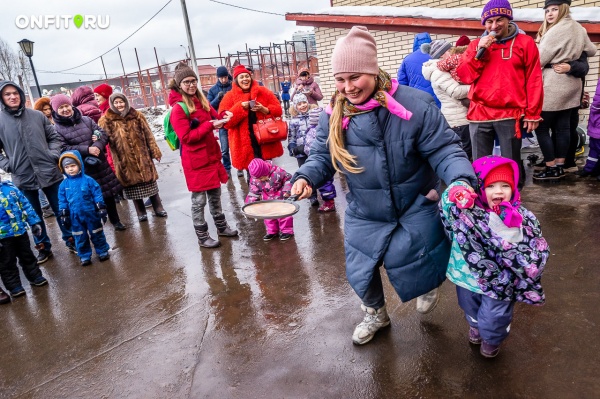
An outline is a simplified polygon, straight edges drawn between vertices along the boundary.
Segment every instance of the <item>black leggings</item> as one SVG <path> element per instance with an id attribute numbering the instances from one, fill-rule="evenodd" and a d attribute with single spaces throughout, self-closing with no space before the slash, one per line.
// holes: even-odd
<path id="1" fill-rule="evenodd" d="M 544 111 L 540 114 L 543 119 L 536 130 L 537 139 L 546 162 L 551 162 L 558 158 L 566 158 L 569 150 L 570 138 L 571 130 L 570 126 L 571 118 L 571 109 L 557 111 Z M 550 137 L 550 131 L 551 129 L 555 138 Z"/>
<path id="2" fill-rule="evenodd" d="M 107 210 L 108 217 L 110 221 L 113 225 L 121 221 L 118 212 L 116 202 L 114 196 L 109 196 L 111 197 L 103 197 Z"/>

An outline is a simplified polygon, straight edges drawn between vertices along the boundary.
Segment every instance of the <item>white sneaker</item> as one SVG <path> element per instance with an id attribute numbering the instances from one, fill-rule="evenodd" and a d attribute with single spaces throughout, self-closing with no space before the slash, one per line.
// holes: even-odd
<path id="1" fill-rule="evenodd" d="M 416 309 L 420 314 L 426 314 L 432 311 L 437 305 L 439 301 L 439 289 L 435 288 L 429 292 L 418 297 L 417 296 Z"/>
<path id="2" fill-rule="evenodd" d="M 361 304 L 361 309 L 366 313 L 363 320 L 355 329 L 352 338 L 354 344 L 361 345 L 370 341 L 378 330 L 389 325 L 390 321 L 385 305 L 381 308 L 377 310 L 374 309 Z"/>

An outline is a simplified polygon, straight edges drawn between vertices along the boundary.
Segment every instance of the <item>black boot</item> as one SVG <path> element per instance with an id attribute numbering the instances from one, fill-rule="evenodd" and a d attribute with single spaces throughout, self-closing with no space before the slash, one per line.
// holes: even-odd
<path id="1" fill-rule="evenodd" d="M 154 210 L 155 216 L 162 217 L 166 217 L 167 213 L 164 209 L 162 205 L 162 202 L 160 198 L 159 194 L 157 194 L 152 196 L 148 199 L 151 201 L 152 206 Z"/>
<path id="2" fill-rule="evenodd" d="M 542 171 L 533 175 L 533 180 L 544 181 L 557 181 L 564 176 L 564 172 L 561 167 L 557 166 L 546 166 L 546 168 Z"/>
<path id="3" fill-rule="evenodd" d="M 220 242 L 212 239 L 208 232 L 208 227 L 207 223 L 200 225 L 195 225 L 194 227 L 198 240 L 200 247 L 211 248 L 215 248 L 220 246 Z"/>
<path id="4" fill-rule="evenodd" d="M 142 200 L 133 200 L 133 201 L 136 211 L 137 216 L 139 221 L 142 222 L 147 221 L 147 213 L 146 209 L 144 205 L 144 201 Z"/>
<path id="5" fill-rule="evenodd" d="M 233 230 L 229 227 L 224 214 L 220 214 L 220 215 L 214 217 L 214 221 L 218 231 L 218 235 L 221 236 L 229 237 L 233 237 L 238 235 L 238 231 L 237 230 Z"/>

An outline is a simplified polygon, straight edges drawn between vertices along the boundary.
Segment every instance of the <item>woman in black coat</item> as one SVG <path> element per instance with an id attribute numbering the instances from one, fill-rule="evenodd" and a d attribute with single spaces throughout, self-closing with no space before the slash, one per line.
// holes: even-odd
<path id="1" fill-rule="evenodd" d="M 73 150 L 79 151 L 84 159 L 86 174 L 93 178 L 101 187 L 103 196 L 107 209 L 108 216 L 115 229 L 119 231 L 127 229 L 121 222 L 116 205 L 115 196 L 123 189 L 107 161 L 104 151 L 108 141 L 108 136 L 93 120 L 86 116 L 82 116 L 80 111 L 72 106 L 71 100 L 66 95 L 58 95 L 53 97 L 51 102 L 53 110 L 52 116 L 55 122 L 55 129 L 62 138 L 63 142 L 62 151 Z"/>

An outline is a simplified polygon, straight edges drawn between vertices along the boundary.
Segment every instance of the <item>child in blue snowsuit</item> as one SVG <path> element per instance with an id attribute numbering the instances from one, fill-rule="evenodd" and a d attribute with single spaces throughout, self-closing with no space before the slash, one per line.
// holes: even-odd
<path id="1" fill-rule="evenodd" d="M 441 208 L 442 220 L 452 239 L 452 244 L 447 276 L 456 286 L 458 302 L 464 313 L 470 327 L 468 337 L 470 344 L 481 345 L 480 354 L 488 359 L 498 354 L 500 345 L 508 336 L 516 302 L 542 306 L 546 299 L 541 284 L 541 277 L 549 255 L 549 247 L 542 235 L 538 219 L 520 203 L 520 196 L 517 186 L 519 179 L 519 168 L 513 160 L 497 156 L 487 156 L 474 161 L 473 166 L 479 182 L 479 190 L 477 194 L 468 190 L 465 183 L 458 181 L 451 184 L 442 196 Z"/>
<path id="2" fill-rule="evenodd" d="M 103 231 L 102 222 L 106 223 L 107 213 L 100 185 L 92 178 L 85 174 L 83 163 L 80 153 L 76 150 L 63 152 L 59 160 L 59 167 L 66 178 L 59 186 L 59 216 L 66 228 L 71 230 L 74 238 L 77 252 L 83 267 L 91 264 L 92 249 L 90 243 L 90 238 L 101 262 L 109 259 L 109 247 Z"/>
<path id="3" fill-rule="evenodd" d="M 17 265 L 17 258 L 23 270 L 25 276 L 33 286 L 42 286 L 48 284 L 37 263 L 36 257 L 31 250 L 27 227 L 31 226 L 33 234 L 37 237 L 42 235 L 41 221 L 28 200 L 20 190 L 9 182 L 2 181 L 0 185 L 0 277 L 5 287 L 9 292 L 11 297 L 18 297 L 26 293 L 22 286 Z M 9 303 L 10 299 L 0 290 L 1 303 Z"/>

